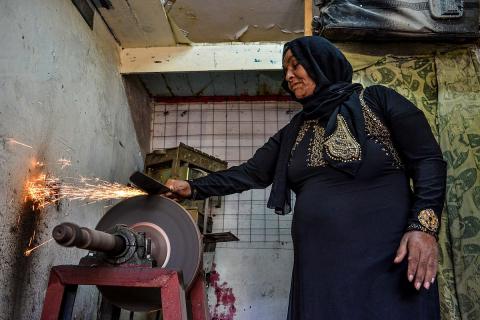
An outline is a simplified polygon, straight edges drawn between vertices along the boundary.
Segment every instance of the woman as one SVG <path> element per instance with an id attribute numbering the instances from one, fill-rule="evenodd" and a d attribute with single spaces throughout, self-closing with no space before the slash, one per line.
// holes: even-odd
<path id="1" fill-rule="evenodd" d="M 264 188 L 273 183 L 268 205 L 281 215 L 290 212 L 290 189 L 296 193 L 296 201 L 291 230 L 294 246 L 294 262 L 288 319 L 296 320 L 319 319 L 410 319 L 439 319 L 438 289 L 435 281 L 438 255 L 436 239 L 445 191 L 446 166 L 438 146 L 422 112 L 395 91 L 381 86 L 374 86 L 364 89 L 358 84 L 352 84 L 352 68 L 342 53 L 329 42 L 321 37 L 303 37 L 285 44 L 283 57 L 284 79 L 283 86 L 304 108 L 288 124 L 276 134 L 244 164 L 192 181 L 169 180 L 167 184 L 172 190 L 171 197 L 190 197 L 201 199 L 214 195 L 224 195 L 255 188 Z M 413 182 L 413 192 L 409 184 L 410 177 Z"/>

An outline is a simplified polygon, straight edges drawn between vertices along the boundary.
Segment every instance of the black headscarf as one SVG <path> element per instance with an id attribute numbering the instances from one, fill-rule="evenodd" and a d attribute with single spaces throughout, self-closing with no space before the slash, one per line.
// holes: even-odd
<path id="1" fill-rule="evenodd" d="M 359 99 L 359 92 L 363 87 L 359 84 L 352 84 L 353 69 L 343 54 L 332 44 L 327 40 L 318 36 L 302 37 L 284 44 L 283 57 L 289 48 L 293 55 L 316 83 L 316 87 L 312 95 L 298 100 L 293 92 L 289 90 L 285 77 L 282 86 L 292 97 L 296 101 L 303 105 L 303 110 L 295 116 L 285 130 L 283 137 L 271 192 L 267 206 L 274 209 L 277 214 L 285 214 L 291 212 L 291 192 L 287 185 L 287 175 L 290 153 L 301 125 L 305 119 L 318 119 L 322 122 L 326 122 L 325 137 L 329 137 L 337 128 L 337 115 L 342 115 L 351 133 L 360 145 L 362 154 L 360 159 L 346 162 L 334 159 L 324 150 L 323 156 L 329 165 L 351 176 L 355 176 L 365 155 L 364 143 L 365 139 L 364 120 Z"/>

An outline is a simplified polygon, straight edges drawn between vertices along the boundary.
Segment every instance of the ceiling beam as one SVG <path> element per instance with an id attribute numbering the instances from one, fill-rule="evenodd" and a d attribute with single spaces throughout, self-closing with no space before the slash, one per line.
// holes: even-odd
<path id="1" fill-rule="evenodd" d="M 258 43 L 254 42 L 246 43 L 235 43 L 199 44 L 188 46 L 164 47 L 138 48 L 126 48 L 121 51 L 121 68 L 120 72 L 123 74 L 146 73 L 183 72 L 206 71 L 229 71 L 252 70 L 281 70 L 282 66 L 281 55 L 282 57 L 283 42 L 268 43 L 266 42 Z"/>

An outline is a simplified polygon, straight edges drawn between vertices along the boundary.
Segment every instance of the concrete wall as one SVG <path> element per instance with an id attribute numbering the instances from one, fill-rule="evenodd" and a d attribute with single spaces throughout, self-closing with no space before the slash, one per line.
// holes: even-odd
<path id="1" fill-rule="evenodd" d="M 117 70 L 118 62 L 118 47 L 100 18 L 96 14 L 93 31 L 89 28 L 71 2 L 63 0 L 31 1 L 1 0 L 0 5 L 0 251 L 0 319 L 39 319 L 50 267 L 59 264 L 75 264 L 85 253 L 78 250 L 66 250 L 51 242 L 40 248 L 27 257 L 23 255 L 31 237 L 35 233 L 32 245 L 49 239 L 53 227 L 60 222 L 69 221 L 93 228 L 109 203 L 86 204 L 79 202 L 63 202 L 57 207 L 34 211 L 24 204 L 23 185 L 33 172 L 33 161 L 42 161 L 45 165 L 43 170 L 58 177 L 75 176 L 94 176 L 111 181 L 126 182 L 130 173 L 134 170 L 142 168 L 142 160 L 122 80 Z M 80 291 L 75 312 L 76 319 L 93 319 L 98 297 L 93 289 Z M 71 165 L 62 170 L 57 160 L 63 157 L 71 160 Z M 31 146 L 31 148 L 12 143 L 11 138 Z"/>

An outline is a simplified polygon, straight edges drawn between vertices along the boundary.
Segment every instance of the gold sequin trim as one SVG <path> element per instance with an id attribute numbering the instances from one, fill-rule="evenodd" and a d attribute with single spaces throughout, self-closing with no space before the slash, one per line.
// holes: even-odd
<path id="1" fill-rule="evenodd" d="M 324 132 L 324 128 L 320 126 L 318 120 L 305 120 L 301 127 L 299 131 L 294 145 L 292 149 L 291 154 L 295 151 L 298 145 L 304 138 L 306 134 L 309 130 L 313 129 L 313 138 L 310 139 L 309 144 L 307 151 L 307 166 L 312 167 L 321 167 L 326 166 L 326 162 L 323 158 L 323 148 Z"/>
<path id="2" fill-rule="evenodd" d="M 327 153 L 332 159 L 339 161 L 345 162 L 349 162 L 357 160 L 361 160 L 361 148 L 360 144 L 356 141 L 354 137 L 350 131 L 346 122 L 342 115 L 338 114 L 337 117 L 337 126 L 335 130 L 329 137 L 325 139 L 324 146 Z"/>
<path id="3" fill-rule="evenodd" d="M 384 151 L 387 156 L 391 156 L 393 160 L 393 166 L 397 168 L 403 167 L 402 161 L 398 153 L 393 144 L 390 133 L 388 129 L 379 118 L 367 105 L 364 99 L 364 90 L 360 94 L 360 100 L 365 121 L 365 130 L 368 137 L 374 139 L 375 142 L 382 144 L 382 151 Z"/>
<path id="4" fill-rule="evenodd" d="M 323 157 L 323 141 L 325 132 L 324 128 L 319 126 L 318 124 L 313 127 L 313 137 L 310 141 L 307 153 L 308 153 L 307 166 L 312 167 L 321 167 L 326 166 L 326 162 Z"/>
<path id="5" fill-rule="evenodd" d="M 421 225 L 427 229 L 433 232 L 437 232 L 439 227 L 439 223 L 438 219 L 436 215 L 432 209 L 423 209 L 425 210 L 420 211 L 418 215 L 418 219 Z"/>

